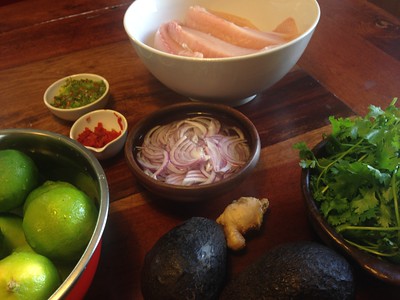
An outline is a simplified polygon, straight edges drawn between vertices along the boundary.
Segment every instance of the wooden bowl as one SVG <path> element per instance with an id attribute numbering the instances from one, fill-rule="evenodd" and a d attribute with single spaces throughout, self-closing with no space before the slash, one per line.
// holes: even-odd
<path id="1" fill-rule="evenodd" d="M 339 234 L 336 231 L 326 220 L 321 213 L 313 197 L 310 185 L 310 177 L 312 174 L 312 170 L 308 169 L 303 169 L 301 177 L 301 184 L 310 221 L 314 229 L 323 242 L 329 246 L 337 250 L 348 257 L 356 263 L 365 271 L 374 277 L 386 282 L 397 285 L 400 285 L 400 266 L 381 259 L 357 248 L 351 245 Z M 317 158 L 323 156 L 325 143 L 324 141 L 315 146 L 313 150 Z"/>
<path id="2" fill-rule="evenodd" d="M 151 192 L 163 198 L 178 201 L 187 202 L 202 201 L 214 198 L 234 188 L 247 177 L 257 164 L 260 154 L 260 139 L 257 130 L 251 121 L 244 115 L 234 108 L 225 105 L 196 102 L 187 102 L 169 106 L 155 112 L 136 124 L 129 133 L 125 145 L 125 154 L 126 160 L 130 169 L 142 185 Z M 198 116 L 199 115 L 213 116 L 223 123 L 233 124 L 241 129 L 245 136 L 250 148 L 250 154 L 249 158 L 239 171 L 224 179 L 209 184 L 188 186 L 169 184 L 153 178 L 144 173 L 136 158 L 137 151 L 137 147 L 142 145 L 145 134 L 151 129 L 158 125 L 165 124 L 178 120 L 182 120 L 188 117 Z"/>

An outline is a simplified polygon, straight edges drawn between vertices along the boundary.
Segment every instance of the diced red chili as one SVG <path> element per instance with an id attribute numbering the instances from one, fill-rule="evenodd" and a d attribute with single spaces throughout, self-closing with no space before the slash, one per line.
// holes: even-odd
<path id="1" fill-rule="evenodd" d="M 94 131 L 93 131 L 86 127 L 84 131 L 83 132 L 79 134 L 77 139 L 81 144 L 95 148 L 101 148 L 103 147 L 110 142 L 118 137 L 121 133 L 119 130 L 119 132 L 113 129 L 112 130 L 108 130 L 104 128 L 102 123 L 100 121 L 96 127 L 95 126 Z"/>

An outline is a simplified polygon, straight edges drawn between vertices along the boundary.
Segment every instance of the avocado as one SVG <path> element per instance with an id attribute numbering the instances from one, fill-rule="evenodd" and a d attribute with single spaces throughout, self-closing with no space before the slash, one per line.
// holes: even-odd
<path id="1" fill-rule="evenodd" d="M 146 255 L 141 277 L 141 286 L 144 299 L 149 299 L 153 300 L 160 299 L 166 300 L 171 299 L 217 299 L 224 283 L 226 271 L 227 248 L 224 233 L 222 227 L 213 220 L 200 217 L 193 217 L 172 229 L 160 238 Z"/>
<path id="2" fill-rule="evenodd" d="M 315 242 L 303 241 L 283 244 L 274 248 L 266 253 L 257 261 L 251 265 L 230 282 L 225 288 L 221 296 L 221 300 L 230 299 L 228 300 L 243 299 L 250 300 L 255 299 L 259 300 L 280 299 L 316 299 L 320 300 L 333 299 L 343 300 L 354 298 L 354 286 L 353 275 L 351 267 L 345 259 L 330 248 Z"/>

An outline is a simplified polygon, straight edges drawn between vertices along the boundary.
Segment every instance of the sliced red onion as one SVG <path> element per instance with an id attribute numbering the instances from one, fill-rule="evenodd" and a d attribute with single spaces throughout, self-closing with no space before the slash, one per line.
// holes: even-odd
<path id="1" fill-rule="evenodd" d="M 170 184 L 187 186 L 209 184 L 228 177 L 238 171 L 248 160 L 250 153 L 250 149 L 242 131 L 238 127 L 227 126 L 214 118 L 205 116 L 198 116 L 189 118 L 153 128 L 145 135 L 143 145 L 138 147 L 137 160 L 146 174 L 156 179 Z"/>

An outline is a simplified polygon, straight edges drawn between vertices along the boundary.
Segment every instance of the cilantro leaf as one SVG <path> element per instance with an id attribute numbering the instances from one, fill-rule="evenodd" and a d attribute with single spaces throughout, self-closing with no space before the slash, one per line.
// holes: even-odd
<path id="1" fill-rule="evenodd" d="M 322 214 L 331 225 L 353 245 L 361 249 L 384 258 L 392 257 L 392 261 L 400 264 L 400 171 L 400 113 L 400 109 L 395 106 L 397 98 L 395 98 L 385 110 L 373 105 L 369 105 L 369 111 L 364 117 L 342 118 L 329 117 L 333 133 L 324 137 L 325 145 L 319 156 L 311 151 L 304 142 L 297 143 L 294 147 L 299 150 L 301 168 L 312 168 L 310 175 L 310 185 L 313 196 Z"/>

